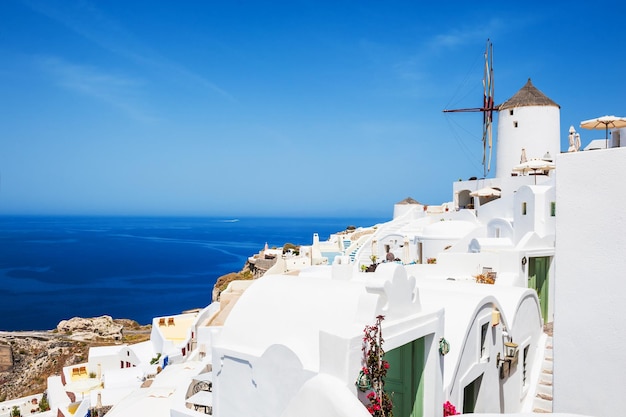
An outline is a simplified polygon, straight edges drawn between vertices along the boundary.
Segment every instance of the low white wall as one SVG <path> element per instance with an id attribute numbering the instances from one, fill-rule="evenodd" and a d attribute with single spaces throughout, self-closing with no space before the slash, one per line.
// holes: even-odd
<path id="1" fill-rule="evenodd" d="M 625 386 L 626 356 L 623 351 L 626 344 L 626 304 L 623 299 L 626 289 L 624 274 L 626 263 L 624 252 L 626 245 L 626 198 L 621 181 L 626 175 L 626 148 L 560 154 L 558 158 L 556 240 L 556 267 L 554 327 L 554 390 L 553 411 L 558 412 L 574 412 L 591 415 L 605 416 L 621 414 L 626 408 Z"/>

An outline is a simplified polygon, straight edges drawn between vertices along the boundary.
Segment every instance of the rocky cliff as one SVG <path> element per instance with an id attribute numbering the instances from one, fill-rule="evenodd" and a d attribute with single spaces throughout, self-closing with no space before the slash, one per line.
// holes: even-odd
<path id="1" fill-rule="evenodd" d="M 60 322 L 55 330 L 45 331 L 11 332 L 0 332 L 0 402 L 42 392 L 46 389 L 47 376 L 59 375 L 63 367 L 87 362 L 89 347 L 115 344 L 136 343 L 149 339 L 151 326 L 141 326 L 132 320 L 114 319 L 108 316 L 92 318 L 74 318 Z"/>

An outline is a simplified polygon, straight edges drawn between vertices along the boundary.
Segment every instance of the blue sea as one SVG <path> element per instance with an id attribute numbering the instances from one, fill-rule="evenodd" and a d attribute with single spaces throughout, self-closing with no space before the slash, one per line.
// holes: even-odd
<path id="1" fill-rule="evenodd" d="M 186 310 L 210 305 L 214 282 L 222 275 L 241 270 L 247 258 L 260 251 L 267 241 L 269 246 L 281 247 L 286 243 L 311 245 L 313 233 L 318 233 L 321 241 L 349 226 L 369 226 L 390 219 L 374 218 L 243 218 L 238 219 L 173 217 L 64 217 L 0 216 L 0 330 L 46 330 L 55 328 L 59 321 L 75 317 L 93 317 L 103 315 L 136 320 L 141 324 L 148 324 L 154 316 L 176 314 Z"/>

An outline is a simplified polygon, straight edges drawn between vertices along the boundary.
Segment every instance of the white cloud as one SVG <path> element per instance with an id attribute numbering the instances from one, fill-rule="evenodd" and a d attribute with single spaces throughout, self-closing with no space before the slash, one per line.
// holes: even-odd
<path id="1" fill-rule="evenodd" d="M 139 80 L 120 74 L 115 74 L 99 68 L 71 63 L 56 57 L 47 56 L 37 58 L 37 62 L 43 70 L 52 76 L 57 84 L 67 89 L 106 103 L 121 110 L 134 119 L 145 122 L 154 120 L 136 98 L 139 89 L 143 83 Z"/>
<path id="2" fill-rule="evenodd" d="M 32 0 L 24 0 L 26 4 L 33 10 L 46 16 L 60 23 L 77 34 L 104 49 L 136 64 L 157 69 L 169 73 L 168 78 L 182 79 L 195 85 L 199 85 L 212 91 L 232 102 L 238 101 L 230 93 L 211 81 L 189 69 L 177 62 L 172 61 L 158 52 L 150 48 L 133 34 L 127 30 L 118 22 L 101 11 L 94 5 L 87 1 L 81 1 L 78 6 L 73 7 L 67 3 L 56 4 L 56 8 L 48 2 Z"/>

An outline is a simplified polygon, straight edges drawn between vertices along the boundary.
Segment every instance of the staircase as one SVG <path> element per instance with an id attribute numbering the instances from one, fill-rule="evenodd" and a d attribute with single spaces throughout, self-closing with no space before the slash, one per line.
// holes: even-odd
<path id="1" fill-rule="evenodd" d="M 533 413 L 552 413 L 553 387 L 552 388 L 553 376 L 553 361 L 552 336 L 548 336 L 547 338 L 542 368 L 536 393 L 533 403 Z"/>
<path id="2" fill-rule="evenodd" d="M 395 219 L 389 222 L 378 225 L 378 228 L 374 234 L 378 237 L 382 237 L 397 233 L 403 227 L 411 221 L 411 218 L 405 216 L 406 218 Z M 351 253 L 350 256 L 352 261 L 359 261 L 357 263 L 369 265 L 371 262 L 372 248 L 370 239 L 367 244 L 360 246 L 356 251 Z M 378 260 L 384 260 L 384 254 L 378 254 Z"/>

